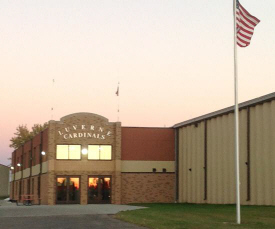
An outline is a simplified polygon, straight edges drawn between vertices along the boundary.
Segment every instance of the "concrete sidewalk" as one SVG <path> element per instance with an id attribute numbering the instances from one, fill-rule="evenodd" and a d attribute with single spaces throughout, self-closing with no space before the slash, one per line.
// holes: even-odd
<path id="1" fill-rule="evenodd" d="M 0 218 L 0 229 L 29 229 L 31 228 L 36 229 L 77 229 L 75 228 L 84 229 L 145 229 L 145 227 L 141 227 L 133 224 L 128 223 L 115 219 L 108 215 L 76 215 L 72 216 L 49 216 L 27 217 L 17 217 L 12 219 L 7 217 Z"/>
<path id="2" fill-rule="evenodd" d="M 131 210 L 142 209 L 145 207 L 139 207 L 124 205 L 113 205 L 109 204 L 93 205 L 58 205 L 50 206 L 44 205 L 22 206 L 18 206 L 14 203 L 0 200 L 0 229 L 27 229 L 31 228 L 40 229 L 73 229 L 77 228 L 86 229 L 104 229 L 108 228 L 117 229 L 144 229 L 144 227 L 140 227 L 136 225 L 124 222 L 116 219 L 110 216 L 121 211 L 126 211 Z"/>
<path id="3" fill-rule="evenodd" d="M 58 216 L 81 215 L 106 215 L 115 214 L 121 211 L 135 210 L 139 209 L 143 209 L 144 207 L 131 206 L 127 205 L 100 204 L 80 205 L 56 205 L 52 206 L 44 205 L 20 206 L 17 206 L 16 204 L 5 201 L 0 201 L 0 217 L 21 217 L 44 216 Z"/>

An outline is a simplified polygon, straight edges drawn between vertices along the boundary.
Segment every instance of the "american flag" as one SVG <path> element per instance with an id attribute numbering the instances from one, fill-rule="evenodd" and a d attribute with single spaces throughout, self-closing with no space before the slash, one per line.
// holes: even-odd
<path id="1" fill-rule="evenodd" d="M 260 20 L 253 16 L 240 4 L 238 0 L 237 1 L 236 9 L 237 31 L 237 44 L 241 47 L 247 47 L 250 43 L 251 39 L 253 35 L 254 29 L 256 26 L 260 21 Z"/>

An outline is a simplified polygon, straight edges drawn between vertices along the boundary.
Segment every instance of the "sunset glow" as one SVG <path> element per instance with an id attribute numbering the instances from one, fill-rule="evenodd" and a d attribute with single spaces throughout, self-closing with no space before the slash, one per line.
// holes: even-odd
<path id="1" fill-rule="evenodd" d="M 18 125 L 26 124 L 30 130 L 35 123 L 42 124 L 52 119 L 57 120 L 66 115 L 78 112 L 90 112 L 104 116 L 112 122 L 121 121 L 123 126 L 168 127 L 180 122 L 233 105 L 234 101 L 233 67 L 233 28 L 232 1 L 192 1 L 172 0 L 168 1 L 146 0 L 121 1 L 117 0 L 95 1 L 54 0 L 42 1 L 2 0 L 0 4 L 0 51 L 1 118 L 0 127 L 0 163 L 8 165 L 13 149 L 9 145 Z M 238 50 L 239 80 L 239 102 L 255 98 L 275 91 L 275 68 L 273 67 L 275 58 L 275 22 L 274 17 L 275 0 L 260 1 L 252 0 L 242 0 L 242 3 L 250 13 L 261 19 L 255 30 L 250 47 Z M 119 96 L 116 95 L 118 80 L 120 84 Z M 72 157 L 79 158 L 77 154 Z"/>

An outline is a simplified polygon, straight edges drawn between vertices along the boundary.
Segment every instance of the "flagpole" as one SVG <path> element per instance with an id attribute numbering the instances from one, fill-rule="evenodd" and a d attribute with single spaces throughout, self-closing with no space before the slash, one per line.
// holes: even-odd
<path id="1" fill-rule="evenodd" d="M 118 99 L 117 97 L 118 101 L 117 106 L 117 122 L 119 122 L 120 107 L 119 93 L 119 84 L 120 84 L 118 80 L 117 94 Z"/>
<path id="2" fill-rule="evenodd" d="M 51 120 L 53 120 L 54 116 L 54 87 L 55 79 L 53 79 L 52 82 L 52 99 L 51 104 L 52 102 L 51 107 Z"/>
<path id="3" fill-rule="evenodd" d="M 236 12 L 237 0 L 233 0 L 234 2 L 234 82 L 235 102 L 235 162 L 236 182 L 236 218 L 237 224 L 241 224 L 240 204 L 240 183 L 239 162 L 239 117 L 238 96 L 238 75 L 237 54 L 237 29 Z"/>

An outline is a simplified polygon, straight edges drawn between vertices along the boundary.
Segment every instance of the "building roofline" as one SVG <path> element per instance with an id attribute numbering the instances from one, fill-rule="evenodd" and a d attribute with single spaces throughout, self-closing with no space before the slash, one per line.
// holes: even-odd
<path id="1" fill-rule="evenodd" d="M 4 166 L 10 168 L 9 166 L 5 165 L 4 165 L 0 163 L 0 166 Z"/>
<path id="2" fill-rule="evenodd" d="M 76 112 L 78 113 L 73 113 L 62 117 L 61 116 L 60 121 L 63 121 L 67 119 L 76 115 L 82 115 L 95 116 L 99 118 L 105 120 L 103 121 L 109 122 L 109 120 L 105 117 L 94 113 L 86 112 Z"/>
<path id="3" fill-rule="evenodd" d="M 229 113 L 234 112 L 234 106 L 232 106 L 219 110 L 191 119 L 178 123 L 171 127 L 176 128 L 177 128 L 195 123 L 208 119 L 210 119 L 219 116 Z M 257 105 L 258 104 L 273 100 L 275 100 L 275 92 L 268 94 L 254 99 L 243 102 L 239 104 L 239 108 L 240 110 L 248 107 Z"/>
<path id="4" fill-rule="evenodd" d="M 155 129 L 173 129 L 173 127 L 143 127 L 129 126 L 121 126 L 121 128 L 140 128 Z"/>
<path id="5" fill-rule="evenodd" d="M 25 142 L 23 143 L 25 144 L 23 144 L 17 148 L 12 151 L 12 153 L 16 151 L 22 147 L 22 149 L 25 145 L 26 144 L 30 142 L 36 137 L 41 134 L 48 129 L 49 129 L 49 126 L 47 127 L 43 130 L 38 133 L 29 140 Z"/>

